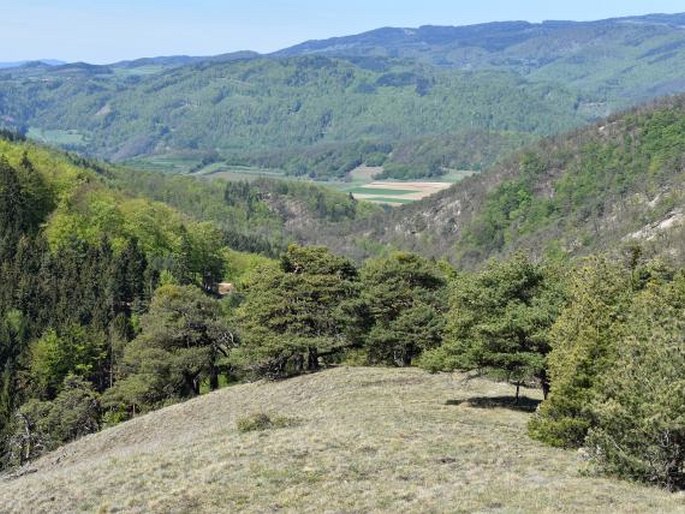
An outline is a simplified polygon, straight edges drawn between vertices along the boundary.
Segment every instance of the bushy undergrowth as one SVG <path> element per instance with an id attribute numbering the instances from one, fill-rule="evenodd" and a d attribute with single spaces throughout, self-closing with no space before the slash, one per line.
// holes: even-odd
<path id="1" fill-rule="evenodd" d="M 237 419 L 236 423 L 236 427 L 239 432 L 250 432 L 281 428 L 292 426 L 295 422 L 295 420 L 287 417 L 271 415 L 261 412 L 255 413 Z"/>

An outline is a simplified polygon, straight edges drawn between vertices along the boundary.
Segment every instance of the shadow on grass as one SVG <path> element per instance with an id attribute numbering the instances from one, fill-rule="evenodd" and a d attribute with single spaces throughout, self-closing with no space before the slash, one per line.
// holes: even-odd
<path id="1" fill-rule="evenodd" d="M 488 409 L 493 408 L 505 408 L 518 411 L 530 412 L 534 412 L 542 400 L 529 398 L 525 396 L 520 396 L 517 403 L 514 396 L 497 396 L 493 397 L 487 396 L 482 397 L 474 397 L 463 399 L 450 399 L 445 402 L 446 405 L 459 405 L 464 404 L 471 407 Z"/>

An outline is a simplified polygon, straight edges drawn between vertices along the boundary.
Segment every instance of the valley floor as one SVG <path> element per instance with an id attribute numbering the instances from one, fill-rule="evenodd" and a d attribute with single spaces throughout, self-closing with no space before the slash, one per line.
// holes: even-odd
<path id="1" fill-rule="evenodd" d="M 164 409 L 77 441 L 32 464 L 25 476 L 0 481 L 0 512 L 508 512 L 685 512 L 685 496 L 657 489 L 581 474 L 586 467 L 581 453 L 544 447 L 525 436 L 529 412 L 510 408 L 511 386 L 476 379 L 467 381 L 459 374 L 430 375 L 415 369 L 339 368 L 280 382 L 261 382 L 232 387 Z M 256 411 L 289 419 L 289 426 L 241 433 L 235 422 Z M 528 399 L 523 405 L 533 408 L 538 391 L 525 390 Z"/>

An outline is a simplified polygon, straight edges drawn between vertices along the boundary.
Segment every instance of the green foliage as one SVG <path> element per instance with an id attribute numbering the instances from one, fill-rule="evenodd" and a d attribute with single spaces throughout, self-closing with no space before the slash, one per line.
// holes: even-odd
<path id="1" fill-rule="evenodd" d="M 16 167 L 12 166 L 4 154 L 0 154 L 0 259 L 8 258 L 22 234 L 34 234 L 51 209 L 54 199 L 51 193 L 47 188 L 41 176 L 36 172 L 25 151 L 21 158 L 20 165 Z"/>
<path id="2" fill-rule="evenodd" d="M 222 369 L 222 361 L 228 354 L 235 341 L 234 337 L 223 320 L 220 304 L 195 287 L 167 284 L 156 290 L 147 313 L 141 316 L 141 333 L 125 347 L 120 380 L 104 396 L 105 404 L 115 410 L 123 410 L 133 414 L 156 407 L 169 400 L 194 396 L 200 394 L 200 385 L 203 379 L 209 379 L 212 390 L 218 387 L 218 376 Z"/>
<path id="3" fill-rule="evenodd" d="M 383 171 L 383 176 L 396 179 L 409 178 L 436 177 L 443 175 L 448 170 L 486 170 L 501 158 L 511 153 L 538 138 L 525 132 L 501 131 L 491 132 L 480 130 L 473 130 L 464 132 L 446 134 L 435 134 L 394 144 Z M 398 174 L 393 168 L 399 170 Z"/>
<path id="4" fill-rule="evenodd" d="M 410 165 L 413 177 L 440 174 L 440 166 L 478 168 L 509 148 L 509 133 L 546 134 L 575 127 L 591 117 L 575 108 L 578 94 L 561 86 L 530 82 L 515 72 L 486 70 L 464 71 L 456 67 L 437 68 L 400 60 L 384 60 L 379 70 L 343 59 L 312 56 L 285 58 L 271 57 L 189 65 L 131 76 L 131 71 L 114 66 L 95 69 L 15 69 L 0 82 L 0 91 L 8 104 L 3 114 L 10 114 L 19 124 L 31 126 L 31 134 L 53 144 L 111 160 L 162 159 L 185 172 L 222 162 L 231 165 L 252 165 L 282 169 L 293 176 L 342 177 L 363 162 L 382 162 L 391 154 L 397 141 L 405 141 L 412 148 L 397 165 Z M 425 144 L 426 136 L 448 134 L 470 143 L 460 157 L 442 145 Z"/>
<path id="5" fill-rule="evenodd" d="M 423 366 L 432 371 L 457 369 L 466 370 L 476 370 L 497 375 L 518 385 L 516 390 L 523 382 L 536 378 L 547 391 L 546 356 L 550 349 L 548 330 L 554 321 L 563 302 L 563 293 L 552 270 L 532 262 L 521 253 L 507 261 L 501 262 L 491 261 L 483 272 L 473 275 L 459 274 L 454 282 L 451 293 L 445 344 L 429 353 L 422 361 Z"/>
<path id="6" fill-rule="evenodd" d="M 363 230 L 380 242 L 438 257 L 450 254 L 461 268 L 478 268 L 491 256 L 504 257 L 520 249 L 538 256 L 554 255 L 557 260 L 600 252 L 619 253 L 622 248 L 634 242 L 641 244 L 647 254 L 665 256 L 678 262 L 685 256 L 683 229 L 679 224 L 685 189 L 685 168 L 681 157 L 685 149 L 685 141 L 682 121 L 685 116 L 685 96 L 668 98 L 609 119 L 600 124 L 559 137 L 547 139 L 503 160 L 491 169 L 461 182 L 427 200 L 387 212 L 365 225 Z"/>
<path id="7" fill-rule="evenodd" d="M 398 251 L 387 257 L 368 260 L 360 270 L 361 289 L 360 308 L 369 316 L 363 329 L 369 362 L 401 366 L 407 366 L 424 351 L 438 346 L 442 341 L 446 303 L 446 279 L 437 265 L 417 255 Z"/>
<path id="8" fill-rule="evenodd" d="M 558 446 L 585 446 L 600 470 L 610 474 L 678 489 L 685 487 L 685 435 L 683 431 L 684 393 L 683 373 L 685 369 L 682 312 L 685 305 L 685 282 L 682 271 L 673 278 L 673 271 L 659 262 L 639 263 L 634 254 L 629 267 L 612 264 L 602 259 L 589 260 L 575 272 L 570 289 L 570 302 L 551 330 L 553 346 L 549 359 L 552 392 L 528 426 L 532 436 Z"/>
<path id="9" fill-rule="evenodd" d="M 553 349 L 548 359 L 551 384 L 550 396 L 542 405 L 537 416 L 530 422 L 530 433 L 534 437 L 557 446 L 579 446 L 583 441 L 592 422 L 588 407 L 598 393 L 600 377 L 615 365 L 617 345 L 623 334 L 622 325 L 631 297 L 630 271 L 599 257 L 587 261 L 574 273 L 570 281 L 568 307 L 561 312 L 549 335 Z"/>
<path id="10" fill-rule="evenodd" d="M 658 333 L 659 318 L 651 315 L 648 309 L 640 307 L 641 298 L 646 298 L 660 287 L 667 293 L 666 285 L 674 273 L 667 267 L 657 262 L 640 263 L 634 254 L 627 266 L 609 262 L 603 258 L 589 259 L 575 271 L 570 283 L 568 305 L 558 318 L 550 333 L 553 348 L 549 358 L 549 372 L 552 384 L 551 393 L 529 425 L 531 435 L 550 444 L 561 446 L 579 446 L 583 444 L 590 429 L 596 428 L 600 415 L 594 406 L 603 401 L 608 393 L 606 379 L 611 380 L 615 370 L 626 371 L 626 366 L 618 367 L 630 347 L 642 344 L 653 320 L 655 324 L 655 338 Z M 669 295 L 664 294 L 663 315 L 673 323 L 675 313 L 668 304 Z M 668 366 L 664 365 L 664 379 L 669 376 Z M 654 350 L 658 350 L 659 339 L 656 337 Z M 660 380 L 658 371 L 653 379 Z"/>
<path id="11" fill-rule="evenodd" d="M 254 282 L 246 285 L 245 300 L 235 314 L 241 333 L 241 346 L 232 352 L 231 359 L 234 364 L 261 376 L 280 377 L 306 370 L 316 370 L 319 366 L 319 358 L 336 355 L 351 344 L 347 336 L 348 327 L 354 320 L 354 312 L 349 302 L 358 294 L 357 270 L 349 260 L 332 254 L 324 247 L 301 247 L 292 244 L 283 255 L 279 267 L 271 266 L 262 268 L 254 277 Z"/>
<path id="12" fill-rule="evenodd" d="M 80 158 L 73 158 L 26 142 L 0 141 L 0 239 L 0 340 L 0 467 L 36 455 L 83 433 L 68 426 L 99 426 L 99 408 L 82 414 L 94 423 L 69 419 L 69 409 L 82 420 L 77 400 L 83 388 L 100 393 L 111 388 L 115 380 L 129 372 L 125 349 L 139 330 L 151 331 L 145 314 L 161 275 L 171 278 L 172 283 L 195 283 L 209 292 L 224 275 L 224 235 L 209 222 L 194 222 L 166 205 L 128 196 L 108 186 L 112 169 Z M 228 372 L 220 361 L 221 348 L 213 344 L 207 356 L 212 366 L 203 368 L 202 380 L 215 387 L 219 374 Z M 170 373 L 173 378 L 194 366 L 193 355 L 175 359 Z M 131 380 L 127 387 L 142 395 L 149 393 L 149 382 Z M 26 445 L 12 443 L 13 438 L 26 436 Z M 216 323 L 206 330 L 211 340 Z M 168 329 L 179 328 L 167 319 Z M 242 273 L 239 262 L 232 271 Z M 167 387 L 162 376 L 159 389 Z M 73 380 L 82 385 L 71 387 Z"/>
<path id="13" fill-rule="evenodd" d="M 9 464 L 22 464 L 56 448 L 60 445 L 90 433 L 96 432 L 99 428 L 100 407 L 98 395 L 94 392 L 90 383 L 72 375 L 66 377 L 60 392 L 52 401 L 31 400 L 23 405 L 17 412 L 9 445 Z"/>
<path id="14" fill-rule="evenodd" d="M 338 240 L 337 231 L 347 230 L 382 209 L 369 203 L 359 203 L 348 195 L 323 186 L 303 181 L 261 178 L 250 182 L 239 180 L 227 182 L 216 178 L 200 179 L 192 177 L 137 171 L 119 168 L 112 172 L 117 186 L 133 194 L 143 194 L 147 197 L 167 204 L 196 219 L 210 222 L 221 230 L 221 240 L 231 248 L 238 251 L 259 253 L 271 257 L 277 257 L 292 241 L 320 237 L 333 244 Z"/>
<path id="15" fill-rule="evenodd" d="M 664 486 L 672 490 L 685 489 L 685 338 L 685 322 L 682 315 L 685 304 L 685 276 L 681 273 L 677 280 L 667 285 L 652 282 L 634 299 L 626 323 L 625 337 L 621 340 L 614 363 L 600 378 L 601 384 L 596 399 L 587 407 L 592 424 L 585 443 L 600 469 L 610 474 Z"/>
<path id="16" fill-rule="evenodd" d="M 70 324 L 63 328 L 59 334 L 54 330 L 48 330 L 41 338 L 34 342 L 30 351 L 31 359 L 29 375 L 33 385 L 33 396 L 49 399 L 54 398 L 62 385 L 63 381 L 69 376 L 76 377 L 96 383 L 100 382 L 95 375 L 103 368 L 106 357 L 106 339 L 105 335 L 94 330 L 87 330 L 82 326 Z"/>

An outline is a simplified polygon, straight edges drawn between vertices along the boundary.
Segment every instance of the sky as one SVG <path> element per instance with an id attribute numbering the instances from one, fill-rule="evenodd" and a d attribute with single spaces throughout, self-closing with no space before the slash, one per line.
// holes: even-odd
<path id="1" fill-rule="evenodd" d="M 591 20 L 651 13 L 685 13 L 685 2 L 681 0 L 319 0 L 16 0 L 0 0 L 0 62 L 42 59 L 57 59 L 70 62 L 81 61 L 100 64 L 135 58 L 165 55 L 214 55 L 241 50 L 251 50 L 267 53 L 308 40 L 354 34 L 380 27 L 417 27 L 423 25 L 463 25 L 496 21 L 523 20 L 534 22 L 546 20 Z"/>

